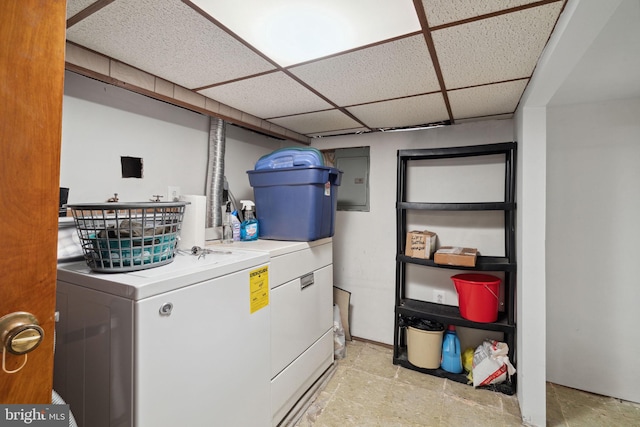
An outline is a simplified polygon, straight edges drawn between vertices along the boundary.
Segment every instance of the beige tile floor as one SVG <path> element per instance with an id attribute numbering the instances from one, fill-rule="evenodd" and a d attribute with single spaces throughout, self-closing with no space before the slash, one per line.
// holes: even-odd
<path id="1" fill-rule="evenodd" d="M 347 343 L 347 358 L 339 360 L 334 373 L 317 393 L 315 398 L 295 425 L 299 427 L 331 427 L 356 426 L 360 427 L 449 426 L 523 426 L 517 397 L 485 390 L 478 390 L 466 385 L 403 368 L 392 363 L 392 350 L 387 347 L 355 340 Z M 547 425 L 568 427 L 579 426 L 640 426 L 640 405 L 624 402 L 608 397 L 599 396 L 549 383 L 547 387 Z"/>

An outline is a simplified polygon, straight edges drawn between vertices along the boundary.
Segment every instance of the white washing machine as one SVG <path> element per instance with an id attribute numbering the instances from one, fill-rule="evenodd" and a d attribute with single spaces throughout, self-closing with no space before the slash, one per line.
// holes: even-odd
<path id="1" fill-rule="evenodd" d="M 268 272 L 268 254 L 252 251 L 220 249 L 201 257 L 179 253 L 171 264 L 129 273 L 103 274 L 92 272 L 83 261 L 58 266 L 57 307 L 60 315 L 57 330 L 54 377 L 54 388 L 69 405 L 80 427 L 154 427 L 267 426 L 271 424 L 270 392 L 271 369 L 270 360 L 270 314 Z"/>

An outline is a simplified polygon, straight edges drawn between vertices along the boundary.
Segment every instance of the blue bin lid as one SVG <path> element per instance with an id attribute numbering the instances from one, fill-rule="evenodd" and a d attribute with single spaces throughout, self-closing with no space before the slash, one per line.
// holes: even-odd
<path id="1" fill-rule="evenodd" d="M 269 154 L 262 156 L 256 163 L 254 170 L 276 169 L 300 166 L 324 166 L 324 161 L 322 153 L 317 149 L 310 147 L 287 147 L 276 150 Z"/>
<path id="2" fill-rule="evenodd" d="M 299 167 L 279 168 L 275 169 L 253 170 L 248 171 L 250 186 L 255 187 L 284 186 L 296 185 L 323 184 L 328 182 L 332 185 L 339 186 L 341 178 L 343 172 L 335 168 L 319 166 L 301 166 Z"/>

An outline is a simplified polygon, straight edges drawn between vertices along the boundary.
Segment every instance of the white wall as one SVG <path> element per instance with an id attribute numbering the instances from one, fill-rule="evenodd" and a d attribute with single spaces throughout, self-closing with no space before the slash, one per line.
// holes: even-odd
<path id="1" fill-rule="evenodd" d="M 545 192 L 546 144 L 546 109 L 539 107 L 520 107 L 516 116 L 516 131 L 518 143 L 517 190 L 516 250 L 518 266 L 517 281 L 517 327 L 518 373 L 517 393 L 523 420 L 532 425 L 543 426 L 546 422 L 545 341 Z"/>
<path id="2" fill-rule="evenodd" d="M 585 81 L 584 77 L 593 73 L 594 68 L 577 67 L 581 60 L 588 52 L 622 0 L 613 0 L 601 2 L 575 0 L 568 2 L 538 63 L 531 80 L 520 102 L 516 116 L 516 125 L 521 157 L 518 187 L 521 198 L 518 203 L 518 250 L 519 256 L 518 311 L 518 397 L 524 421 L 532 425 L 546 425 L 546 347 L 551 344 L 546 341 L 546 321 L 550 328 L 556 327 L 545 319 L 546 307 L 545 292 L 549 292 L 545 265 L 549 258 L 544 251 L 549 247 L 545 242 L 548 236 L 545 224 L 546 212 L 543 208 L 548 201 L 545 194 L 547 189 L 546 158 L 551 145 L 547 137 L 547 106 L 555 95 L 561 92 L 564 84 L 579 80 Z M 591 80 L 603 80 L 607 78 L 620 78 L 596 74 Z M 608 45 L 605 51 L 615 49 L 616 43 Z M 579 88 L 589 94 L 590 86 Z M 624 78 L 636 79 L 634 73 Z M 578 70 L 578 75 L 569 76 Z"/>
<path id="3" fill-rule="evenodd" d="M 640 366 L 637 362 L 640 348 L 637 329 L 640 324 L 640 281 L 637 268 L 640 231 L 638 220 L 640 208 L 640 98 L 592 103 L 549 107 L 547 122 L 548 143 L 547 176 L 547 379 L 555 383 L 640 403 Z"/>
<path id="4" fill-rule="evenodd" d="M 325 138 L 314 140 L 313 147 L 320 149 L 327 149 L 370 146 L 370 212 L 338 211 L 336 215 L 336 227 L 334 239 L 334 285 L 351 292 L 350 326 L 352 335 L 388 344 L 393 343 L 395 288 L 396 215 L 395 206 L 396 196 L 397 150 L 402 149 L 484 144 L 513 141 L 513 120 L 501 120 L 470 123 L 421 131 L 376 133 Z M 448 284 L 450 270 L 443 279 Z"/>
<path id="5" fill-rule="evenodd" d="M 179 186 L 182 194 L 205 195 L 209 132 L 209 120 L 207 116 L 152 99 L 130 91 L 81 76 L 68 71 L 65 75 L 60 186 L 70 188 L 69 203 L 103 202 L 117 193 L 122 202 L 137 202 L 146 201 L 156 194 L 163 195 L 167 201 L 167 186 Z M 237 199 L 253 198 L 246 171 L 252 169 L 259 157 L 281 147 L 285 142 L 227 124 L 226 132 L 225 171 L 231 190 Z M 143 178 L 122 178 L 120 159 L 121 155 L 143 158 Z"/>

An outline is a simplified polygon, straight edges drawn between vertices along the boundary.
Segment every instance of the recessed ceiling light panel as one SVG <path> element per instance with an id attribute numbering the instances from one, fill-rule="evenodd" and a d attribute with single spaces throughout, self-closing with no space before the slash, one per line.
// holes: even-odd
<path id="1" fill-rule="evenodd" d="M 238 3 L 225 0 L 192 0 L 193 4 L 212 16 L 228 28 L 278 64 L 284 67 L 414 32 L 421 29 L 412 0 L 408 0 L 328 0 L 244 0 L 239 8 Z"/>

